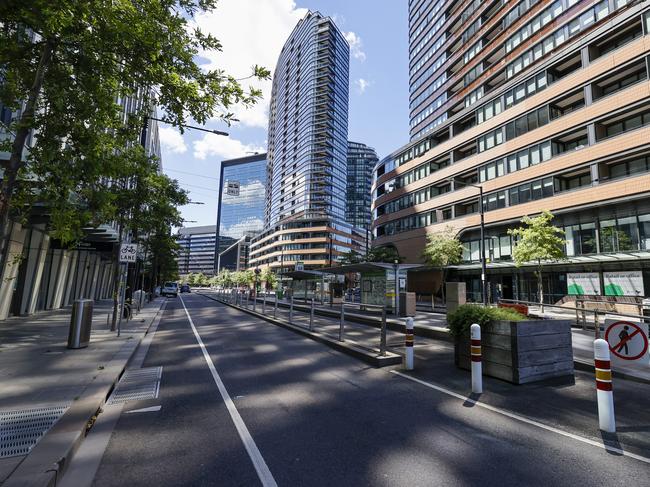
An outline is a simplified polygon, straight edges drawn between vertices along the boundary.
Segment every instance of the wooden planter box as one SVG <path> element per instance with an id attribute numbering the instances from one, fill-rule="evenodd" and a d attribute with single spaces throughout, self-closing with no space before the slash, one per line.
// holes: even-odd
<path id="1" fill-rule="evenodd" d="M 518 384 L 528 383 L 555 377 L 573 375 L 574 371 L 571 326 L 571 320 L 529 320 L 520 322 L 502 321 L 494 321 L 481 329 L 482 342 L 483 374 Z M 455 363 L 460 368 L 470 370 L 470 348 L 469 335 L 456 340 L 455 347 Z"/>

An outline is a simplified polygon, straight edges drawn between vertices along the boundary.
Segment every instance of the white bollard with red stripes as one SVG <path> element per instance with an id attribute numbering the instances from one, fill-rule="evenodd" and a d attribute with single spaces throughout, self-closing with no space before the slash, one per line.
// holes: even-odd
<path id="1" fill-rule="evenodd" d="M 413 348 L 414 342 L 414 321 L 412 317 L 408 317 L 406 320 L 405 331 L 405 370 L 414 370 L 414 352 Z"/>
<path id="2" fill-rule="evenodd" d="M 471 369 L 472 393 L 483 393 L 482 384 L 482 363 L 481 340 L 481 327 L 477 324 L 472 324 L 470 328 L 470 347 Z"/>
<path id="3" fill-rule="evenodd" d="M 611 433 L 615 433 L 616 429 L 612 385 L 612 377 L 609 345 L 607 341 L 602 339 L 595 339 L 594 344 L 595 374 L 596 379 L 599 426 L 601 430 Z"/>

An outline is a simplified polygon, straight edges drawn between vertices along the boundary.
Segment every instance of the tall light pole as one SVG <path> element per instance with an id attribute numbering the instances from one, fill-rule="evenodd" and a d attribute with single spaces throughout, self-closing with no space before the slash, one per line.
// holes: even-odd
<path id="1" fill-rule="evenodd" d="M 395 315 L 399 317 L 399 264 L 399 260 L 395 258 L 394 263 L 395 285 Z"/>
<path id="2" fill-rule="evenodd" d="M 480 223 L 480 247 L 481 277 L 482 301 L 484 306 L 487 305 L 486 267 L 485 248 L 485 235 L 484 237 L 485 230 L 484 215 L 483 192 L 482 186 L 461 181 L 451 178 L 450 181 L 456 184 L 473 187 L 479 189 L 479 201 Z"/>

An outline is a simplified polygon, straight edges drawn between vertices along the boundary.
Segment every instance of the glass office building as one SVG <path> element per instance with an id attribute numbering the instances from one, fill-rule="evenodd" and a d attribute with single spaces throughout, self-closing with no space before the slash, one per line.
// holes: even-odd
<path id="1" fill-rule="evenodd" d="M 218 198 L 217 220 L 218 230 L 216 240 L 216 246 L 217 252 L 215 264 L 219 268 L 219 254 L 225 251 L 235 243 L 243 238 L 249 239 L 262 232 L 264 225 L 265 194 L 267 171 L 267 155 L 263 153 L 235 159 L 221 161 L 219 200 Z"/>
<path id="2" fill-rule="evenodd" d="M 209 225 L 207 226 L 185 227 L 179 229 L 176 239 L 180 247 L 179 253 L 177 257 L 178 271 L 180 275 L 185 275 L 191 273 L 202 273 L 206 275 L 212 275 L 214 268 L 215 236 L 216 225 Z"/>
<path id="3" fill-rule="evenodd" d="M 347 201 L 346 212 L 346 221 L 357 228 L 370 229 L 371 217 L 370 207 L 371 203 L 371 195 L 372 173 L 374 167 L 379 160 L 374 149 L 364 144 L 356 142 L 348 141 L 347 172 L 347 184 L 346 197 Z"/>
<path id="4" fill-rule="evenodd" d="M 464 263 L 454 268 L 454 278 L 466 281 L 472 298 L 480 296 L 480 261 L 485 258 L 492 296 L 536 300 L 536 285 L 530 267 L 515 268 L 511 260 L 514 243 L 507 230 L 520 225 L 521 218 L 548 209 L 555 215 L 554 223 L 565 230 L 565 261 L 546 266 L 544 293 L 550 301 L 559 301 L 592 281 L 587 294 L 604 298 L 613 289 L 622 288 L 626 298 L 650 296 L 650 104 L 649 64 L 650 2 L 557 0 L 486 1 L 410 0 L 409 7 L 411 141 L 378 163 L 373 182 L 373 228 L 376 245 L 394 245 L 407 262 L 420 262 L 427 234 L 453 227 L 465 245 Z M 485 256 L 480 253 L 480 208 L 485 212 Z M 480 202 L 478 185 L 483 189 L 484 197 Z"/>

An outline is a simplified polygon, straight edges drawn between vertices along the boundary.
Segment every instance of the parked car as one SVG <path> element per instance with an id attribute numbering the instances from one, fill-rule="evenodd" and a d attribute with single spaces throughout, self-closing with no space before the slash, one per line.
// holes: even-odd
<path id="1" fill-rule="evenodd" d="M 182 286 L 181 284 L 180 291 L 182 293 L 189 293 L 191 292 L 190 287 L 188 284 L 183 284 Z"/>
<path id="2" fill-rule="evenodd" d="M 161 295 L 164 296 L 170 296 L 177 297 L 178 295 L 178 283 L 174 282 L 166 282 L 163 286 L 161 291 Z"/>

